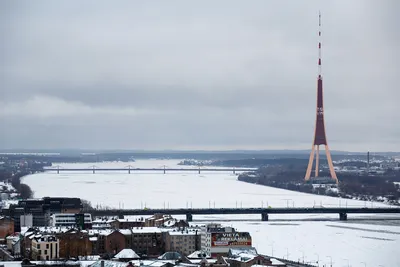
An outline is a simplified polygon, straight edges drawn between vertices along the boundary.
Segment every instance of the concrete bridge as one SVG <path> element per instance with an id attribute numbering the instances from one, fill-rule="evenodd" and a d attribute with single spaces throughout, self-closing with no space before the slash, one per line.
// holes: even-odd
<path id="1" fill-rule="evenodd" d="M 359 208 L 347 208 L 342 207 L 330 208 L 319 207 L 315 208 L 311 207 L 295 208 L 286 207 L 288 208 L 209 208 L 195 209 L 191 208 L 173 209 L 120 209 L 98 210 L 87 211 L 94 216 L 117 216 L 122 217 L 125 215 L 150 215 L 159 214 L 182 215 L 186 215 L 187 221 L 193 221 L 193 215 L 213 215 L 220 214 L 218 215 L 231 214 L 261 214 L 261 221 L 268 221 L 269 214 L 338 214 L 340 220 L 347 220 L 347 214 L 400 214 L 400 207 L 396 208 L 391 207 L 385 208 L 369 208 L 365 207 Z"/>
<path id="2" fill-rule="evenodd" d="M 160 172 L 165 174 L 168 172 L 196 172 L 199 174 L 202 172 L 231 172 L 234 174 L 237 172 L 243 172 L 256 171 L 256 168 L 199 168 L 165 168 L 167 167 L 161 168 L 134 168 L 130 166 L 123 168 L 101 168 L 93 166 L 86 168 L 65 168 L 58 166 L 54 167 L 46 168 L 44 170 L 47 172 L 57 172 L 58 175 L 61 172 L 91 172 L 94 174 L 97 172 L 105 171 L 106 172 L 120 172 L 122 171 L 130 173 L 133 172 Z"/>

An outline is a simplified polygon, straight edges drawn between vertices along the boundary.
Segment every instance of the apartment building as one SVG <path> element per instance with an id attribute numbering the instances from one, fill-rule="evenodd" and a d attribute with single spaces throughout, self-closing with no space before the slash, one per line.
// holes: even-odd
<path id="1" fill-rule="evenodd" d="M 31 243 L 32 259 L 38 260 L 51 260 L 58 259 L 59 257 L 59 240 L 53 235 L 45 235 L 43 236 L 36 236 L 32 239 Z"/>
<path id="2" fill-rule="evenodd" d="M 171 231 L 167 232 L 165 236 L 165 250 L 172 252 L 178 252 L 181 254 L 186 256 L 200 249 L 201 245 L 201 235 L 199 229 L 191 229 L 187 228 L 185 229 L 178 229 Z"/>

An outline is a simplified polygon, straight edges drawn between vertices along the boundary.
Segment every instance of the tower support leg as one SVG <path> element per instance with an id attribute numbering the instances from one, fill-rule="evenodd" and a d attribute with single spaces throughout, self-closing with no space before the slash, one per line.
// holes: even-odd
<path id="1" fill-rule="evenodd" d="M 340 213 L 339 214 L 339 219 L 342 221 L 346 221 L 347 219 L 347 213 L 342 212 Z"/>
<path id="2" fill-rule="evenodd" d="M 192 222 L 193 220 L 193 215 L 188 213 L 187 215 L 186 213 L 186 221 L 188 222 Z"/>
<path id="3" fill-rule="evenodd" d="M 319 149 L 319 145 L 317 145 L 316 155 L 316 159 L 315 172 L 315 177 L 318 177 L 319 173 L 319 154 L 320 150 Z"/>
<path id="4" fill-rule="evenodd" d="M 330 151 L 328 145 L 325 145 L 325 149 L 328 163 L 331 176 L 336 182 L 337 184 L 338 182 L 338 180 L 334 169 L 333 164 L 331 157 Z"/>
<path id="5" fill-rule="evenodd" d="M 313 145 L 312 148 L 310 156 L 308 165 L 305 177 L 305 181 L 308 181 L 310 179 L 312 167 L 314 158 L 315 150 L 315 145 Z"/>

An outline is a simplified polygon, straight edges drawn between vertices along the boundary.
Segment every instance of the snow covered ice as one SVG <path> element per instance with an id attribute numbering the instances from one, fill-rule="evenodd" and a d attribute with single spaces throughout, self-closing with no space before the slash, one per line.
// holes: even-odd
<path id="1" fill-rule="evenodd" d="M 327 207 L 338 206 L 358 207 L 383 206 L 385 204 L 306 194 L 236 181 L 238 177 L 230 173 L 194 172 L 170 172 L 165 175 L 161 172 L 131 173 L 125 172 L 99 172 L 95 174 L 88 172 L 62 172 L 58 174 L 54 172 L 41 173 L 28 176 L 24 180 L 34 191 L 35 197 L 54 196 L 79 197 L 91 201 L 93 206 L 99 205 L 120 208 L 178 208 L 191 207 L 196 208 L 217 207 L 259 207 L 263 206 L 280 207 L 292 206 L 299 207 L 323 206 Z M 252 235 L 254 245 L 260 253 L 286 258 L 288 253 L 289 259 L 316 263 L 319 257 L 319 265 L 330 265 L 330 256 L 333 261 L 333 266 L 364 266 L 363 261 L 369 266 L 400 266 L 400 224 L 394 221 L 393 225 L 381 225 L 379 221 L 372 221 L 376 224 L 366 224 L 351 219 L 365 217 L 375 219 L 389 215 L 348 215 L 349 222 L 338 222 L 338 215 L 329 215 L 309 214 L 307 215 L 270 215 L 270 222 L 260 222 L 260 215 L 231 215 L 195 216 L 193 224 L 216 220 L 224 220 L 220 223 L 231 225 L 241 231 L 249 231 Z M 132 163 L 120 162 L 94 163 L 97 167 L 122 168 L 126 166 L 156 168 L 191 167 L 177 165 L 180 160 L 138 160 Z M 59 164 L 65 168 L 70 167 L 89 168 L 93 163 Z"/>

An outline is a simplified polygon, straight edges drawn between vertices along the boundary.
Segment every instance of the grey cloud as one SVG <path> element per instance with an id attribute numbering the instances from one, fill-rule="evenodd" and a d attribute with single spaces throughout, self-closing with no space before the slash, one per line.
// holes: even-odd
<path id="1" fill-rule="evenodd" d="M 72 2 L 68 1 L 2 2 L 0 9 L 0 33 L 4 40 L 0 45 L 0 75 L 1 95 L 0 122 L 6 127 L 0 134 L 0 147 L 45 147 L 140 148 L 210 147 L 243 148 L 308 148 L 312 135 L 315 109 L 317 46 L 317 9 L 323 10 L 323 67 L 328 138 L 332 149 L 391 149 L 399 144 L 396 140 L 400 128 L 392 122 L 400 119 L 397 102 L 400 95 L 396 88 L 400 54 L 397 50 L 400 38 L 396 27 L 400 22 L 394 11 L 399 4 L 395 1 L 253 1 L 245 3 L 238 1 L 159 1 L 148 3 L 122 1 L 117 4 L 104 1 Z M 38 99 L 58 111 L 37 107 L 31 103 Z M 18 104 L 25 105 L 26 114 L 16 113 L 11 109 Z M 70 113 L 74 108 L 85 114 Z"/>

